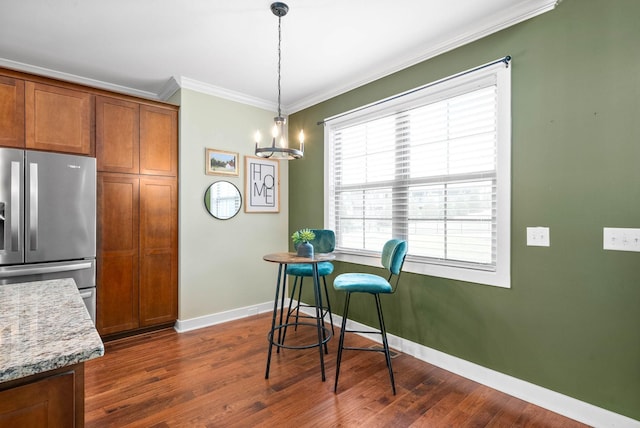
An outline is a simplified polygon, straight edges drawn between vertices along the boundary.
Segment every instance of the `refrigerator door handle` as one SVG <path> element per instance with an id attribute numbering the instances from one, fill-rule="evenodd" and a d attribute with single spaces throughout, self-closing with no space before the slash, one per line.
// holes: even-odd
<path id="1" fill-rule="evenodd" d="M 29 168 L 30 177 L 29 190 L 30 205 L 29 214 L 30 223 L 29 226 L 29 239 L 30 251 L 34 251 L 37 250 L 38 242 L 38 163 L 30 163 Z"/>
<path id="2" fill-rule="evenodd" d="M 11 200 L 10 204 L 10 214 L 11 212 L 10 225 L 11 251 L 20 251 L 20 241 L 19 236 L 20 232 L 19 228 L 20 222 L 20 189 L 21 173 L 20 162 L 12 161 L 11 164 L 11 187 L 10 196 Z"/>
<path id="3" fill-rule="evenodd" d="M 93 295 L 93 290 L 88 290 L 90 291 L 80 292 L 80 297 L 84 299 L 89 298 Z"/>
<path id="4" fill-rule="evenodd" d="M 7 278 L 11 277 L 51 273 L 73 271 L 92 268 L 92 264 L 89 260 L 88 262 L 63 264 L 52 266 L 32 266 L 34 267 L 16 269 L 13 267 L 0 267 L 0 278 Z"/>

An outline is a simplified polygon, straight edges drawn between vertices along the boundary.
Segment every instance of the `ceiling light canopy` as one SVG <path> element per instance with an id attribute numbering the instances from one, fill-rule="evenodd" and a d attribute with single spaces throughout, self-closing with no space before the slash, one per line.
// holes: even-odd
<path id="1" fill-rule="evenodd" d="M 279 2 L 273 2 L 270 7 L 273 14 L 278 17 L 278 78 L 277 82 L 278 98 L 277 104 L 278 108 L 278 115 L 274 119 L 274 125 L 272 131 L 272 141 L 271 145 L 263 147 L 259 146 L 262 138 L 260 132 L 256 130 L 255 140 L 256 144 L 255 149 L 255 155 L 263 158 L 296 159 L 303 158 L 304 148 L 304 133 L 301 129 L 299 136 L 300 145 L 298 149 L 289 147 L 287 140 L 286 118 L 282 116 L 281 109 L 281 18 L 287 14 L 289 8 L 285 3 Z"/>

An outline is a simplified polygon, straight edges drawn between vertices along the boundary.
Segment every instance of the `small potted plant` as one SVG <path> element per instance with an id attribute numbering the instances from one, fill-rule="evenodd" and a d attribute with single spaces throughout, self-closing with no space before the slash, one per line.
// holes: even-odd
<path id="1" fill-rule="evenodd" d="M 314 232 L 307 228 L 303 228 L 293 233 L 292 238 L 295 247 L 297 251 L 297 256 L 304 257 L 313 258 L 314 254 L 314 250 L 313 246 L 310 242 L 315 238 Z"/>

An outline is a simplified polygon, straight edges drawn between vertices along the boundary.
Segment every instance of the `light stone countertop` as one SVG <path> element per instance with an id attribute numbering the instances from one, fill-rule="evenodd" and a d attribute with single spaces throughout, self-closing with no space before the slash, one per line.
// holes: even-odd
<path id="1" fill-rule="evenodd" d="M 0 285 L 0 383 L 82 362 L 104 355 L 104 346 L 88 313 L 74 281 L 71 278 L 5 285 Z"/>

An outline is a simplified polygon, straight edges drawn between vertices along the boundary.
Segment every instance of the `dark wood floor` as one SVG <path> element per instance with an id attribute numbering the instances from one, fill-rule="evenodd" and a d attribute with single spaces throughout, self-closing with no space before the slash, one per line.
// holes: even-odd
<path id="1" fill-rule="evenodd" d="M 369 352 L 344 351 L 338 394 L 333 393 L 337 337 L 329 341 L 329 353 L 326 357 L 327 382 L 321 381 L 317 348 L 306 350 L 283 350 L 273 358 L 269 380 L 264 379 L 267 351 L 266 332 L 270 325 L 270 314 L 253 317 L 181 334 L 167 330 L 107 343 L 105 357 L 86 362 L 86 427 L 252 427 L 256 426 L 321 427 L 581 427 L 579 423 L 461 377 L 401 353 L 393 361 L 398 395 L 393 397 L 383 355 Z M 290 336 L 291 341 L 313 338 L 314 329 L 304 328 Z M 349 343 L 353 346 L 368 346 L 370 342 L 354 335 Z"/>

